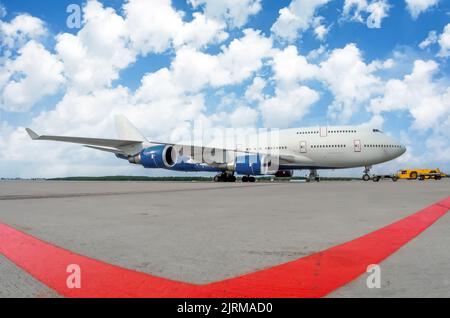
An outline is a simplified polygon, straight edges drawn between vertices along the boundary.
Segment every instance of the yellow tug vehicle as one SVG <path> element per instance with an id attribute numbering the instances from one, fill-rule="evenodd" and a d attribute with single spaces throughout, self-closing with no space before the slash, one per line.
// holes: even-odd
<path id="1" fill-rule="evenodd" d="M 421 180 L 425 180 L 430 179 L 439 180 L 444 177 L 446 177 L 446 174 L 440 171 L 441 170 L 437 168 L 435 169 L 408 169 L 400 170 L 397 172 L 395 176 L 399 179 L 405 179 L 414 180 L 418 179 Z"/>

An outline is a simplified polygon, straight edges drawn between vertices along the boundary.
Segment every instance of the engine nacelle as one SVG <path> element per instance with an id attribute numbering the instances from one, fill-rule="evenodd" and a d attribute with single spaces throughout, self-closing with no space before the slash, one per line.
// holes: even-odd
<path id="1" fill-rule="evenodd" d="M 272 167 L 272 161 L 269 156 L 261 155 L 247 155 L 243 156 L 236 157 L 235 167 L 234 168 L 236 173 L 240 175 L 260 175 L 273 174 L 271 167 Z"/>
<path id="2" fill-rule="evenodd" d="M 178 159 L 178 153 L 174 147 L 166 145 L 161 145 L 147 148 L 141 151 L 139 155 L 132 157 L 128 158 L 130 163 L 137 164 L 142 164 L 146 168 L 166 168 L 166 169 L 174 167 L 177 163 Z"/>
<path id="3" fill-rule="evenodd" d="M 284 178 L 289 178 L 293 176 L 294 172 L 293 170 L 280 170 L 275 173 L 275 177 Z"/>

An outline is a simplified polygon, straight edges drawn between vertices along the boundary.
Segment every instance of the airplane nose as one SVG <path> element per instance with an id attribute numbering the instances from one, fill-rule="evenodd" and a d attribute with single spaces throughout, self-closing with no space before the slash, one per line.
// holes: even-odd
<path id="1" fill-rule="evenodd" d="M 398 145 L 395 147 L 397 147 L 394 151 L 395 156 L 398 157 L 404 154 L 406 151 L 407 150 L 405 145 L 404 145 L 392 138 L 390 140 L 394 145 Z"/>
<path id="2" fill-rule="evenodd" d="M 396 156 L 400 156 L 403 155 L 406 151 L 406 149 L 407 151 L 406 146 L 402 145 L 400 145 L 400 148 L 398 150 L 398 155 Z"/>

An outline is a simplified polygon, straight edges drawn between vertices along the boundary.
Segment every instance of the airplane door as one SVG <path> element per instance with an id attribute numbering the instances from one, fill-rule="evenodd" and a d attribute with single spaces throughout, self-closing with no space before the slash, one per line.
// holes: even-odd
<path id="1" fill-rule="evenodd" d="M 361 141 L 359 140 L 354 140 L 354 151 L 357 152 L 361 152 Z"/>
<path id="2" fill-rule="evenodd" d="M 326 137 L 327 135 L 327 127 L 320 127 L 320 136 L 322 137 Z"/>
<path id="3" fill-rule="evenodd" d="M 300 153 L 307 153 L 307 142 L 305 141 L 300 141 Z"/>

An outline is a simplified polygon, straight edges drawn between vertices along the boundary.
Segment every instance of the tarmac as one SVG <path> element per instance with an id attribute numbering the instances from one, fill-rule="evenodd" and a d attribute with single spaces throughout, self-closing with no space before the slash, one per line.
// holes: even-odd
<path id="1" fill-rule="evenodd" d="M 450 196 L 450 178 L 437 181 L 412 181 L 408 180 L 371 182 L 355 181 L 332 181 L 316 183 L 301 183 L 295 182 L 263 183 L 151 182 L 96 182 L 10 181 L 0 182 L 0 222 L 39 239 L 78 254 L 137 271 L 188 283 L 204 284 L 237 276 L 305 257 L 359 237 L 395 222 Z M 327 297 L 450 297 L 450 217 L 447 213 L 432 225 L 381 263 L 381 288 L 367 288 L 366 273 L 330 293 Z M 5 256 L 0 255 L 0 297 L 61 297 L 58 293 L 35 278 Z"/>

